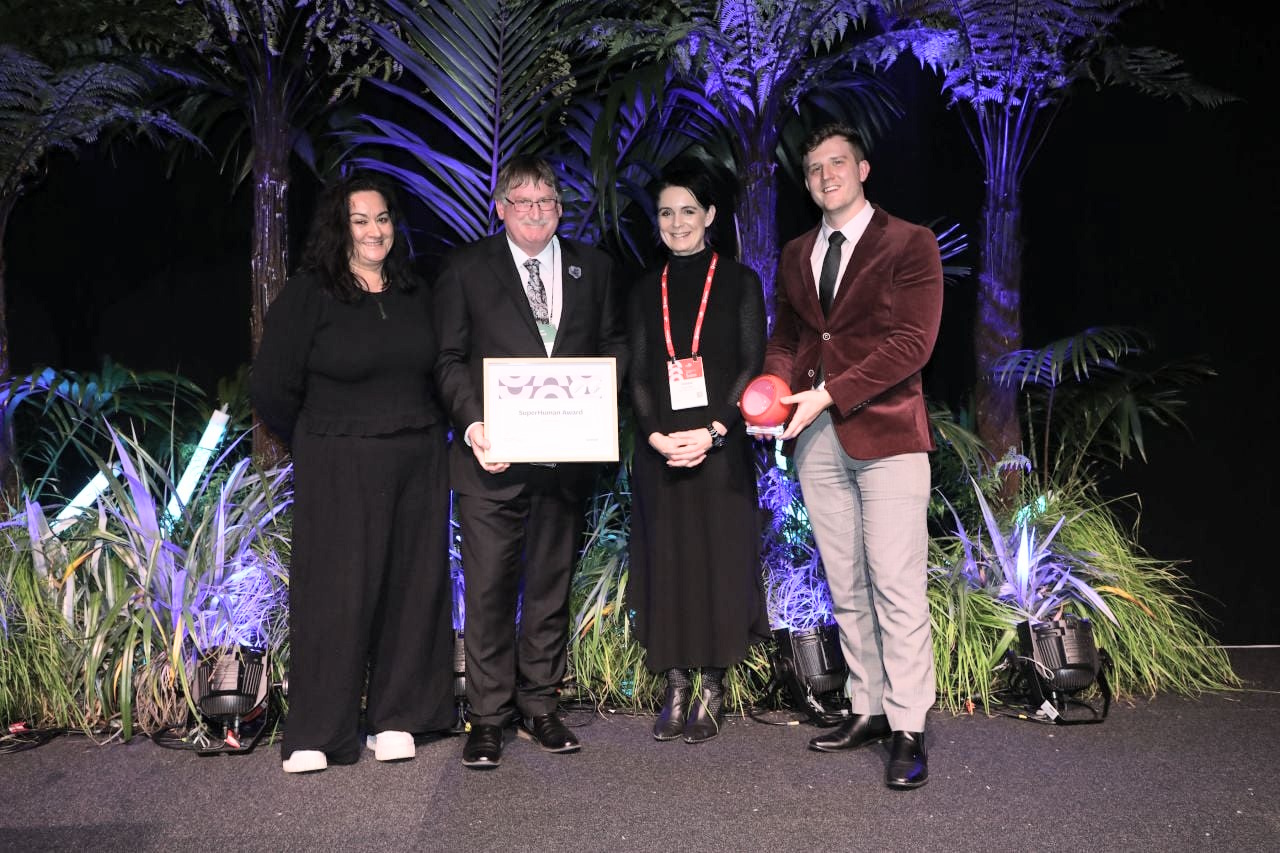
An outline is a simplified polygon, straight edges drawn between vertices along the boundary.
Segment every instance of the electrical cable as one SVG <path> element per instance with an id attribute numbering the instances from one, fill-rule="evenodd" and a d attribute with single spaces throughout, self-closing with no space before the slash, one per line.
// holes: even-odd
<path id="1" fill-rule="evenodd" d="M 0 755 L 14 754 L 41 746 L 69 730 L 61 728 L 41 729 L 29 729 L 17 724 L 4 734 L 0 736 Z"/>

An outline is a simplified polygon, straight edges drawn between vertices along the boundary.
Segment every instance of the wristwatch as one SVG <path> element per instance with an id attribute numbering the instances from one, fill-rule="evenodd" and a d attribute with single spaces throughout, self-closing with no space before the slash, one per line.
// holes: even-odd
<path id="1" fill-rule="evenodd" d="M 718 431 L 714 425 L 709 423 L 706 428 L 711 437 L 712 449 L 722 448 L 726 440 L 726 436 Z"/>

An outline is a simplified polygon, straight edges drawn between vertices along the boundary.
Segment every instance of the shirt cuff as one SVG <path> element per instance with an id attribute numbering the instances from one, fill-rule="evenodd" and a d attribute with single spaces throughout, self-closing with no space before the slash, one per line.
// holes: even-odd
<path id="1" fill-rule="evenodd" d="M 471 447 L 472 443 L 469 436 L 472 427 L 479 423 L 483 423 L 480 421 L 476 421 L 468 425 L 463 434 L 464 443 L 469 447 Z"/>

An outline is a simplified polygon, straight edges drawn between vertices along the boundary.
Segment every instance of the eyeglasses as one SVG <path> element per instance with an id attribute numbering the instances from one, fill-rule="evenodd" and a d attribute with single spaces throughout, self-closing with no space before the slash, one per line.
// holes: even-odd
<path id="1" fill-rule="evenodd" d="M 534 200 L 504 198 L 506 204 L 512 206 L 517 211 L 521 213 L 529 213 L 535 204 L 540 211 L 553 211 L 559 203 L 559 199 L 550 197 Z"/>

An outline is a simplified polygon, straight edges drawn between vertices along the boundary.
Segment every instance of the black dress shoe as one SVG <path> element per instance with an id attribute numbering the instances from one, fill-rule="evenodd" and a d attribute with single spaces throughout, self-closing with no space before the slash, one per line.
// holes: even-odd
<path id="1" fill-rule="evenodd" d="M 679 738 L 683 733 L 688 715 L 691 692 L 691 686 L 675 687 L 668 685 L 663 706 L 653 727 L 653 736 L 660 741 L 667 741 Z"/>
<path id="2" fill-rule="evenodd" d="M 888 787 L 898 789 L 911 789 L 923 786 L 928 780 L 927 756 L 925 751 L 923 732 L 894 731 L 886 774 L 886 783 Z"/>
<path id="3" fill-rule="evenodd" d="M 887 718 L 884 714 L 873 715 L 855 714 L 849 719 L 840 724 L 833 732 L 812 738 L 809 743 L 810 748 L 817 751 L 832 752 L 856 749 L 868 744 L 887 740 L 892 734 Z"/>
<path id="4" fill-rule="evenodd" d="M 580 745 L 578 739 L 564 724 L 555 711 L 524 719 L 519 731 L 521 735 L 536 742 L 545 751 L 556 753 L 567 753 L 579 751 Z"/>
<path id="5" fill-rule="evenodd" d="M 723 689 L 717 690 L 705 686 L 701 689 L 699 698 L 693 701 L 693 710 L 686 721 L 683 731 L 685 742 L 691 744 L 701 743 L 718 735 L 723 727 L 726 719 L 722 708 L 723 696 Z"/>
<path id="6" fill-rule="evenodd" d="M 503 746 L 503 732 L 501 726 L 485 724 L 472 724 L 463 751 L 462 762 L 466 767 L 479 769 L 496 768 L 500 763 Z"/>

